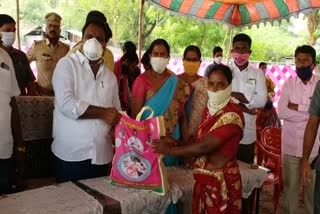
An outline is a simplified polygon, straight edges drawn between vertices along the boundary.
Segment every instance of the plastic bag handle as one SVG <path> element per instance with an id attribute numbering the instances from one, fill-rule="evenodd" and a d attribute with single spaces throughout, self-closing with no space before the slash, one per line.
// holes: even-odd
<path id="1" fill-rule="evenodd" d="M 138 114 L 137 113 L 136 120 L 139 121 L 140 121 L 143 113 L 147 110 L 151 111 L 151 113 L 148 118 L 145 119 L 149 119 L 152 118 L 154 114 L 154 110 L 149 106 L 144 106 Z"/>

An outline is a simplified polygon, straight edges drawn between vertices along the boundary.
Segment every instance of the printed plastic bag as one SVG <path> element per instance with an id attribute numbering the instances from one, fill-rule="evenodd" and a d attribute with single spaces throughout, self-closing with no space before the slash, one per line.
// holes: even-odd
<path id="1" fill-rule="evenodd" d="M 132 119 L 128 115 L 124 114 L 115 129 L 115 155 L 113 161 L 111 173 L 111 183 L 119 186 L 132 187 L 146 190 L 150 190 L 163 195 L 168 191 L 168 184 L 166 172 L 162 160 L 163 156 L 156 153 L 152 152 L 151 147 L 152 140 L 161 138 L 159 136 L 165 136 L 165 131 L 163 117 L 161 116 L 157 117 L 153 117 L 153 111 L 150 107 L 144 107 L 137 116 L 136 120 Z M 145 110 L 150 110 L 152 113 L 149 118 L 143 121 L 140 121 L 141 116 Z"/>

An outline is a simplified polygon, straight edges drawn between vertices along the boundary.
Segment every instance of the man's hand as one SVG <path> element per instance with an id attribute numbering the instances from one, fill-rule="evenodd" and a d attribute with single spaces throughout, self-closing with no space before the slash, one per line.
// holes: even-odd
<path id="1" fill-rule="evenodd" d="M 232 91 L 231 96 L 238 100 L 242 103 L 249 103 L 249 102 L 246 98 L 243 93 L 239 92 L 233 92 Z"/>
<path id="2" fill-rule="evenodd" d="M 113 126 L 117 124 L 119 121 L 121 117 L 121 115 L 118 111 L 117 109 L 113 108 L 106 108 L 105 110 L 104 117 L 104 121 L 109 124 Z"/>
<path id="3" fill-rule="evenodd" d="M 252 109 L 246 108 L 248 107 L 243 104 L 244 103 L 239 103 L 239 105 L 242 111 L 249 114 L 254 115 L 256 115 L 258 111 L 255 111 L 258 109 Z"/>
<path id="4" fill-rule="evenodd" d="M 298 111 L 298 104 L 293 103 L 289 102 L 287 106 L 289 109 L 296 111 Z"/>
<path id="5" fill-rule="evenodd" d="M 311 169 L 309 164 L 308 160 L 307 160 L 303 158 L 301 161 L 301 171 L 300 169 L 301 177 L 301 184 L 304 188 L 305 187 L 309 184 L 310 184 L 311 179 L 310 174 Z"/>

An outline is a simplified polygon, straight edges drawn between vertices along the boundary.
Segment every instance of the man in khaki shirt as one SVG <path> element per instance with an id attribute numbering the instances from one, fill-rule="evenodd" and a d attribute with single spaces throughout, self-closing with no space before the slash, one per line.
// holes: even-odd
<path id="1" fill-rule="evenodd" d="M 51 81 L 54 70 L 56 65 L 59 60 L 66 55 L 69 50 L 69 46 L 59 41 L 61 31 L 60 27 L 61 23 L 61 17 L 56 13 L 52 12 L 45 15 L 46 23 L 46 38 L 39 41 L 35 41 L 27 56 L 30 62 L 35 60 L 37 69 L 37 85 L 38 93 L 43 96 L 54 96 Z"/>

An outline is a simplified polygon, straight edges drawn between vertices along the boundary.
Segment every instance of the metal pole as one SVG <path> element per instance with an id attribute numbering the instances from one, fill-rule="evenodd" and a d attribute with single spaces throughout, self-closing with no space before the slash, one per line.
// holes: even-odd
<path id="1" fill-rule="evenodd" d="M 143 12 L 144 0 L 140 0 L 139 11 L 139 23 L 138 40 L 138 52 L 139 62 L 140 62 L 140 61 L 142 57 L 142 40 L 143 24 Z M 140 63 L 139 64 L 139 68 L 141 68 L 141 63 Z"/>
<path id="2" fill-rule="evenodd" d="M 18 45 L 18 49 L 21 50 L 21 46 L 20 35 L 20 26 L 19 11 L 19 0 L 16 0 L 16 16 L 17 32 L 17 37 Z"/>

